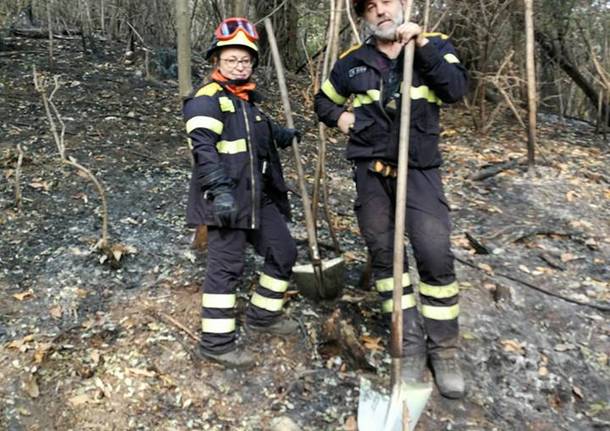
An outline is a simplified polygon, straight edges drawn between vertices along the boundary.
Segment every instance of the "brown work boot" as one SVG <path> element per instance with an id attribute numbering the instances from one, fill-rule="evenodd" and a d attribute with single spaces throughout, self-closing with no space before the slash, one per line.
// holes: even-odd
<path id="1" fill-rule="evenodd" d="M 445 357 L 437 355 L 431 355 L 431 364 L 435 380 L 439 391 L 445 398 L 458 399 L 463 397 L 465 393 L 465 386 L 464 379 L 458 359 L 456 355 Z"/>
<path id="2" fill-rule="evenodd" d="M 249 350 L 242 346 L 239 346 L 232 350 L 222 353 L 215 353 L 205 350 L 200 345 L 197 352 L 206 359 L 211 360 L 228 368 L 243 369 L 248 369 L 255 365 L 255 359 L 253 355 Z"/>
<path id="3" fill-rule="evenodd" d="M 257 325 L 246 321 L 245 327 L 247 331 L 262 333 L 280 336 L 284 337 L 294 335 L 296 335 L 298 331 L 300 326 L 297 321 L 287 317 L 281 317 L 269 326 L 263 326 Z"/>
<path id="4" fill-rule="evenodd" d="M 419 353 L 421 354 L 408 355 L 401 357 L 401 377 L 404 382 L 409 384 L 423 382 L 424 380 L 424 375 L 426 368 L 427 357 L 425 353 Z"/>

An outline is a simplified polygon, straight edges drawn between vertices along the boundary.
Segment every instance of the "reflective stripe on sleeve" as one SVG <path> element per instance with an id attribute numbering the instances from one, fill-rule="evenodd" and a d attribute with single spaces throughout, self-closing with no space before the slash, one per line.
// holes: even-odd
<path id="1" fill-rule="evenodd" d="M 426 318 L 437 320 L 451 320 L 457 318 L 459 314 L 459 304 L 455 304 L 455 305 L 447 307 L 436 306 L 426 305 L 422 305 L 421 310 L 422 315 Z"/>
<path id="2" fill-rule="evenodd" d="M 228 333 L 235 331 L 236 327 L 236 323 L 234 318 L 226 319 L 210 319 L 204 318 L 201 322 L 202 328 L 202 332 L 207 333 L 223 334 Z"/>
<path id="3" fill-rule="evenodd" d="M 283 307 L 284 303 L 284 299 L 278 299 L 268 298 L 259 294 L 255 292 L 252 296 L 251 301 L 252 304 L 260 308 L 273 312 L 281 311 Z"/>
<path id="4" fill-rule="evenodd" d="M 371 104 L 380 100 L 381 95 L 379 90 L 371 89 L 372 90 L 367 90 L 366 94 L 356 94 L 353 103 L 354 107 L 359 107 L 367 104 Z"/>
<path id="5" fill-rule="evenodd" d="M 414 294 L 408 294 L 402 296 L 401 302 L 401 306 L 403 310 L 414 307 L 416 306 L 416 302 Z M 393 309 L 393 299 L 389 299 L 382 302 L 382 313 L 391 313 Z"/>
<path id="6" fill-rule="evenodd" d="M 235 154 L 247 151 L 247 145 L 245 139 L 240 139 L 232 141 L 221 140 L 216 143 L 216 147 L 218 152 L 222 154 Z"/>
<path id="7" fill-rule="evenodd" d="M 393 290 L 393 276 L 388 278 L 382 279 L 375 281 L 376 287 L 377 292 L 388 292 Z M 403 273 L 402 278 L 402 287 L 409 286 L 411 284 L 410 277 L 409 273 Z"/>
<path id="8" fill-rule="evenodd" d="M 202 306 L 208 308 L 214 308 L 229 309 L 234 307 L 236 302 L 236 294 L 212 294 L 204 293 L 202 296 Z"/>
<path id="9" fill-rule="evenodd" d="M 326 80 L 322 86 L 321 89 L 324 94 L 337 105 L 343 105 L 347 102 L 347 98 L 339 94 L 335 88 L 330 81 L 331 80 Z"/>
<path id="10" fill-rule="evenodd" d="M 420 294 L 430 297 L 438 299 L 444 299 L 453 297 L 459 293 L 459 283 L 455 282 L 442 286 L 435 286 L 420 282 L 419 286 L 419 290 Z"/>
<path id="11" fill-rule="evenodd" d="M 445 54 L 443 58 L 449 63 L 452 64 L 456 63 L 460 63 L 459 59 L 453 54 L 451 53 Z"/>
<path id="12" fill-rule="evenodd" d="M 189 134 L 193 131 L 198 128 L 202 128 L 210 130 L 219 135 L 222 134 L 223 128 L 223 123 L 215 118 L 207 116 L 196 116 L 186 121 L 186 130 Z"/>
<path id="13" fill-rule="evenodd" d="M 411 87 L 410 92 L 410 96 L 412 100 L 425 99 L 430 103 L 435 103 L 441 106 L 442 102 L 436 95 L 435 92 L 427 86 L 423 85 L 418 87 Z"/>
<path id="14" fill-rule="evenodd" d="M 259 284 L 263 287 L 269 290 L 280 293 L 284 293 L 287 289 L 289 284 L 288 281 L 277 279 L 263 273 L 262 273 L 259 280 Z"/>

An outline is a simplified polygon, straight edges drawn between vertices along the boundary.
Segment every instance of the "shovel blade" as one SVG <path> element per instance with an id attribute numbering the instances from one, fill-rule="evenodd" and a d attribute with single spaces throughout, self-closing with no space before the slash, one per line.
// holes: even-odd
<path id="1" fill-rule="evenodd" d="M 321 299 L 334 299 L 340 295 L 344 282 L 345 263 L 342 256 L 334 259 L 322 261 L 322 284 L 317 282 L 313 264 L 294 266 L 293 269 L 294 279 L 299 290 L 305 297 L 317 301 Z"/>
<path id="2" fill-rule="evenodd" d="M 402 384 L 400 391 L 395 391 L 389 396 L 375 390 L 367 379 L 361 379 L 358 413 L 358 431 L 365 431 L 375 430 L 384 431 L 402 431 L 403 407 L 403 402 L 406 401 L 409 418 L 408 431 L 414 430 L 432 392 L 432 387 L 431 383 Z"/>

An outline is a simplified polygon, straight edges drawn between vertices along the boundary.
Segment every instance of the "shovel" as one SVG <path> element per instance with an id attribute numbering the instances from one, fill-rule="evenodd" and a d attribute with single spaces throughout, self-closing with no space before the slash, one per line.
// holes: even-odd
<path id="1" fill-rule="evenodd" d="M 307 191 L 297 138 L 292 143 L 300 191 L 302 196 L 311 263 L 310 265 L 295 266 L 293 270 L 296 283 L 303 295 L 315 300 L 336 298 L 339 294 L 343 284 L 344 262 L 343 258 L 337 258 L 330 261 L 322 261 L 319 250 L 310 200 Z M 264 21 L 275 66 L 283 105 L 286 118 L 286 125 L 293 129 L 294 125 L 283 67 L 270 18 L 266 18 Z"/>
<path id="2" fill-rule="evenodd" d="M 410 431 L 414 429 L 432 392 L 432 383 L 405 384 L 401 378 L 402 336 L 403 329 L 402 320 L 402 281 L 404 250 L 404 233 L 406 205 L 410 119 L 410 91 L 412 79 L 414 52 L 414 41 L 410 41 L 405 47 L 403 87 L 401 110 L 395 218 L 394 252 L 393 261 L 393 302 L 390 349 L 392 359 L 391 366 L 391 392 L 389 397 L 373 389 L 371 384 L 365 380 L 361 381 L 358 411 L 358 429 L 362 431 L 374 430 L 387 431 Z M 409 20 L 412 1 L 406 1 L 404 19 Z"/>

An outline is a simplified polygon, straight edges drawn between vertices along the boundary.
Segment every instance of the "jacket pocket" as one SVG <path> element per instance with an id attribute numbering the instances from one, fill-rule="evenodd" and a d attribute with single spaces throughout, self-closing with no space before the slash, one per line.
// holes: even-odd
<path id="1" fill-rule="evenodd" d="M 415 101 L 412 106 L 413 109 L 411 119 L 412 127 L 425 134 L 432 135 L 437 135 L 440 133 L 439 110 L 437 106 L 433 105 L 429 102 L 419 100 L 421 101 Z"/>
<path id="2" fill-rule="evenodd" d="M 353 127 L 349 131 L 350 136 L 360 136 L 365 130 L 369 128 L 374 124 L 374 120 L 369 117 L 358 116 L 357 114 Z"/>

